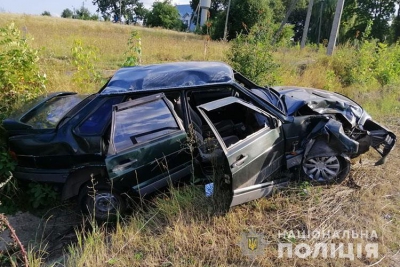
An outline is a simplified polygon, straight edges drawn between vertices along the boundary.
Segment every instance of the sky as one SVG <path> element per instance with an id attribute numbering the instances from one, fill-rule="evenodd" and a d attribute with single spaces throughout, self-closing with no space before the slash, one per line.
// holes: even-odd
<path id="1" fill-rule="evenodd" d="M 92 4 L 92 0 L 0 0 L 0 12 L 17 13 L 21 13 L 39 15 L 45 11 L 49 11 L 53 16 L 60 16 L 63 10 L 67 8 L 71 9 L 75 8 L 77 9 L 81 7 L 83 3 L 86 8 L 88 8 L 91 13 L 95 13 L 97 8 L 97 7 Z M 171 2 L 175 4 L 188 4 L 190 0 L 176 0 Z M 153 0 L 141 0 L 147 8 L 151 7 Z"/>

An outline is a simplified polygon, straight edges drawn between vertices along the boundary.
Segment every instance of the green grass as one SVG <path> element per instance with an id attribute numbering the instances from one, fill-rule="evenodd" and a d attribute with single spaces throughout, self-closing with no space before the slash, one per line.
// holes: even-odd
<path id="1" fill-rule="evenodd" d="M 109 76 L 122 65 L 125 59 L 124 53 L 127 49 L 127 42 L 132 30 L 137 30 L 142 40 L 142 64 L 160 63 L 170 61 L 207 60 L 223 61 L 227 44 L 222 42 L 212 42 L 208 44 L 202 36 L 187 33 L 183 33 L 160 29 L 153 29 L 102 22 L 86 21 L 49 17 L 6 14 L 2 13 L 0 17 L 0 27 L 4 27 L 13 22 L 28 37 L 34 38 L 30 43 L 33 48 L 40 49 L 40 64 L 43 72 L 48 76 L 48 91 L 67 91 L 88 92 L 87 88 L 78 88 L 72 82 L 72 75 L 75 70 L 71 62 L 71 50 L 74 40 L 81 40 L 86 45 L 95 46 L 98 50 L 96 67 L 105 77 Z M 101 84 L 89 85 L 90 90 L 94 92 L 99 88 Z M 205 54 L 205 45 L 208 46 Z"/>
<path id="2" fill-rule="evenodd" d="M 108 77 L 125 62 L 124 52 L 128 49 L 127 42 L 132 30 L 138 31 L 142 44 L 142 64 L 148 64 L 177 61 L 202 60 L 226 61 L 226 54 L 229 48 L 229 43 L 217 41 L 209 41 L 203 36 L 160 29 L 156 29 L 116 24 L 109 22 L 86 21 L 40 16 L 18 15 L 2 13 L 0 17 L 0 28 L 5 26 L 14 21 L 18 28 L 28 36 L 35 38 L 30 42 L 33 48 L 40 49 L 40 65 L 43 72 L 47 74 L 48 80 L 48 91 L 63 91 L 94 92 L 101 86 L 100 82 L 96 84 L 87 84 L 84 89 L 71 81 L 75 69 L 72 64 L 71 49 L 75 40 L 81 40 L 84 44 L 98 48 L 96 68 L 104 77 Z M 399 81 L 382 87 L 375 81 L 344 86 L 340 77 L 334 73 L 342 72 L 358 59 L 354 56 L 357 51 L 346 45 L 338 48 L 334 58 L 325 55 L 325 48 L 308 47 L 301 51 L 299 47 L 279 48 L 273 51 L 273 59 L 281 66 L 276 70 L 279 83 L 285 85 L 296 85 L 326 89 L 344 94 L 365 105 L 373 116 L 382 116 L 382 114 L 397 114 L 400 107 L 399 102 L 400 95 L 397 89 L 400 85 Z M 372 57 L 373 50 L 362 52 L 367 56 Z M 368 69 L 361 69 L 367 78 L 373 74 L 368 74 Z M 392 56 L 389 52 L 386 56 Z"/>

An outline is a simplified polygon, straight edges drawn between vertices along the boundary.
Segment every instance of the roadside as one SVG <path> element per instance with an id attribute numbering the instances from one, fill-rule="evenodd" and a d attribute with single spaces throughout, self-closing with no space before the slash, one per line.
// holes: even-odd
<path id="1" fill-rule="evenodd" d="M 82 226 L 82 218 L 76 204 L 69 203 L 46 210 L 42 209 L 32 212 L 22 212 L 20 211 L 13 215 L 6 216 L 23 246 L 28 253 L 31 251 L 37 251 L 40 256 L 51 262 L 63 256 L 65 246 L 76 240 L 75 228 Z M 13 239 L 11 238 L 10 231 L 7 229 L 0 233 L 0 255 L 3 257 L 12 257 L 16 250 Z"/>

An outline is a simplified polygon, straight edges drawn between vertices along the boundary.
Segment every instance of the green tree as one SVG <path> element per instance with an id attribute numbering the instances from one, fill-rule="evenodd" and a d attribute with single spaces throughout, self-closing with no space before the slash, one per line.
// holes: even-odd
<path id="1" fill-rule="evenodd" d="M 136 17 L 143 20 L 149 12 L 149 10 L 145 8 L 143 3 L 139 2 L 138 2 L 136 6 L 136 8 L 135 6 L 133 10 L 134 12 Z"/>
<path id="2" fill-rule="evenodd" d="M 274 31 L 270 24 L 258 24 L 258 23 L 248 30 L 248 35 L 240 34 L 233 40 L 227 55 L 229 61 L 232 67 L 237 71 L 243 74 L 251 80 L 261 85 L 270 84 L 275 84 L 277 81 L 277 71 L 279 67 L 274 61 L 271 52 L 272 48 L 271 45 L 271 41 Z"/>
<path id="3" fill-rule="evenodd" d="M 390 29 L 389 22 L 393 16 L 395 9 L 396 0 L 347 0 L 345 3 L 341 25 L 339 39 L 342 43 L 356 38 L 360 39 L 362 35 L 360 33 L 364 33 L 371 21 L 372 23 L 371 32 L 369 37 L 373 39 L 378 39 L 383 42 L 390 34 Z"/>
<path id="4" fill-rule="evenodd" d="M 78 9 L 74 9 L 74 13 L 75 13 L 73 17 L 77 19 L 86 20 L 91 20 L 92 16 L 92 15 L 88 9 L 89 8 L 84 7 L 84 5 L 83 5 Z"/>
<path id="5" fill-rule="evenodd" d="M 162 27 L 168 29 L 172 29 L 181 30 L 183 26 L 183 22 L 180 20 L 180 16 L 178 10 L 173 6 L 169 0 L 165 0 L 162 2 L 154 2 L 152 6 L 152 10 L 148 14 L 146 18 L 146 25 L 153 27 Z"/>
<path id="6" fill-rule="evenodd" d="M 49 11 L 45 11 L 40 15 L 45 16 L 51 16 L 51 13 Z"/>
<path id="7" fill-rule="evenodd" d="M 294 42 L 300 42 L 302 35 L 304 27 L 307 10 L 306 8 L 296 8 L 296 9 L 292 11 L 288 19 L 287 23 L 293 25 L 294 34 L 293 38 Z M 311 27 L 312 29 L 312 25 L 311 23 Z"/>
<path id="8" fill-rule="evenodd" d="M 307 35 L 307 42 L 314 43 L 319 43 L 324 39 L 328 40 L 329 38 L 331 28 L 334 14 L 336 7 L 337 0 L 314 0 L 314 3 L 311 15 L 308 34 Z M 293 38 L 295 42 L 299 42 L 302 36 L 306 18 L 307 10 L 309 2 L 310 1 L 300 0 L 297 3 L 296 7 L 290 15 L 288 19 L 288 23 L 292 24 L 294 28 L 294 34 Z M 342 33 L 343 28 L 343 24 L 346 24 L 346 4 L 351 2 L 354 0 L 345 0 L 345 6 L 342 17 L 341 24 L 341 29 L 340 33 Z M 343 38 L 338 38 L 341 40 Z"/>
<path id="9" fill-rule="evenodd" d="M 101 76 L 97 70 L 95 64 L 98 60 L 97 54 L 99 53 L 98 48 L 89 45 L 85 45 L 82 40 L 76 39 L 78 40 L 74 40 L 73 47 L 71 48 L 72 58 L 72 64 L 76 69 L 73 75 L 73 81 L 81 88 L 85 88 L 96 87 L 101 80 Z"/>
<path id="10" fill-rule="evenodd" d="M 289 5 L 291 0 L 231 0 L 228 22 L 228 39 L 232 39 L 242 32 L 245 34 L 255 23 L 263 23 L 265 19 L 266 19 L 275 24 L 276 23 L 281 22 L 285 15 L 285 8 Z M 205 27 L 200 31 L 204 34 L 210 30 L 210 34 L 213 39 L 219 39 L 223 37 L 226 19 L 226 15 L 228 0 L 216 0 L 211 2 L 209 22 L 207 31 Z M 199 4 L 199 0 L 192 0 L 190 4 L 194 12 Z M 197 21 L 196 13 L 193 21 Z M 304 2 L 306 0 L 297 0 L 300 2 Z"/>
<path id="11" fill-rule="evenodd" d="M 400 9 L 398 9 L 398 12 L 396 17 L 395 17 L 391 26 L 391 42 L 394 43 L 400 41 Z"/>
<path id="12" fill-rule="evenodd" d="M 369 23 L 372 22 L 372 27 L 369 37 L 378 39 L 383 41 L 391 34 L 389 23 L 394 13 L 396 0 L 345 0 L 340 26 L 338 41 L 341 43 L 345 43 L 356 38 L 361 39 L 362 35 L 366 30 Z M 308 38 L 308 42 L 319 43 L 324 39 L 328 40 L 336 8 L 337 0 L 314 0 L 314 5 L 311 17 Z M 288 22 L 294 25 L 294 31 L 295 33 L 294 40 L 298 41 L 303 31 L 306 15 L 307 5 L 308 1 L 303 0 L 299 0 L 298 5 L 289 18 Z M 283 0 L 284 3 L 290 0 Z"/>
<path id="13" fill-rule="evenodd" d="M 228 39 L 233 39 L 239 34 L 243 32 L 245 34 L 257 23 L 262 24 L 267 21 L 274 23 L 273 18 L 273 7 L 269 4 L 271 4 L 270 0 L 232 0 L 229 14 L 228 23 Z M 223 37 L 223 32 L 226 14 L 224 10 L 216 20 L 214 24 L 215 29 L 212 35 L 213 39 L 218 39 Z M 275 2 L 272 6 L 278 6 Z"/>
<path id="14" fill-rule="evenodd" d="M 211 5 L 209 10 L 211 19 L 215 19 L 220 13 L 226 9 L 228 2 L 228 0 L 213 0 L 215 1 L 211 1 Z M 199 4 L 200 0 L 192 0 L 191 2 L 190 0 L 190 5 L 193 11 L 194 12 L 195 12 Z M 197 20 L 197 17 L 196 18 Z"/>
<path id="15" fill-rule="evenodd" d="M 125 18 L 127 23 L 132 23 L 130 22 L 136 23 L 138 19 L 142 20 L 146 17 L 149 12 L 150 11 L 145 8 L 143 3 L 138 2 L 136 6 L 132 8 L 127 9 L 125 13 Z"/>
<path id="16" fill-rule="evenodd" d="M 67 8 L 68 9 L 64 9 L 62 12 L 61 17 L 64 18 L 72 18 L 74 13 L 73 11 Z"/>
<path id="17" fill-rule="evenodd" d="M 360 24 L 362 30 L 366 24 L 368 20 L 372 20 L 371 37 L 376 38 L 383 41 L 389 36 L 389 21 L 394 13 L 395 11 L 395 0 L 367 0 L 362 1 L 358 1 L 358 11 L 357 13 L 362 20 L 363 23 Z"/>
<path id="18" fill-rule="evenodd" d="M 41 73 L 38 62 L 39 61 L 38 50 L 31 48 L 29 44 L 30 38 L 22 35 L 13 22 L 8 27 L 0 28 L 0 119 L 9 114 L 10 110 L 18 104 L 22 104 L 26 101 L 32 99 L 45 92 L 46 75 Z"/>
<path id="19" fill-rule="evenodd" d="M 144 5 L 137 0 L 92 0 L 92 3 L 98 7 L 97 11 L 101 13 L 103 17 L 104 18 L 108 18 L 113 17 L 118 19 L 119 20 L 120 15 L 124 17 L 127 20 L 129 20 L 129 17 L 133 17 L 133 13 L 138 10 L 140 11 L 143 6 Z M 142 6 L 138 8 L 138 7 L 141 3 L 143 5 Z"/>

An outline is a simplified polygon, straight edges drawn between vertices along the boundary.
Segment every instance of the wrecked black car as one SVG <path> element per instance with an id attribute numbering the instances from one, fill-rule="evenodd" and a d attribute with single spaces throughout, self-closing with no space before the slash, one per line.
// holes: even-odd
<path id="1" fill-rule="evenodd" d="M 216 62 L 183 62 L 123 68 L 117 71 L 98 93 L 86 96 L 68 92 L 53 93 L 37 99 L 11 118 L 2 121 L 8 135 L 9 151 L 18 164 L 13 175 L 18 179 L 61 184 L 63 200 L 79 195 L 79 201 L 83 210 L 93 211 L 97 219 L 104 219 L 126 208 L 124 194 L 140 196 L 147 195 L 195 173 L 206 180 L 219 179 L 231 190 L 231 206 L 269 195 L 274 187 L 285 185 L 290 177 L 284 173 L 300 174 L 304 178 L 316 183 L 338 183 L 345 179 L 350 169 L 350 159 L 366 152 L 372 147 L 382 156 L 377 164 L 382 164 L 396 143 L 396 137 L 392 132 L 375 122 L 357 103 L 339 94 L 321 90 L 295 87 L 283 87 L 267 88 L 256 85 L 224 63 Z M 215 163 L 221 164 L 221 175 L 215 175 Z"/>

